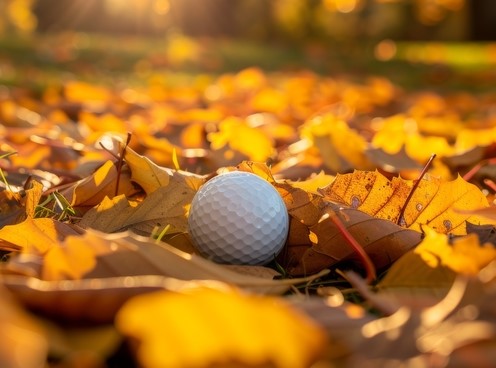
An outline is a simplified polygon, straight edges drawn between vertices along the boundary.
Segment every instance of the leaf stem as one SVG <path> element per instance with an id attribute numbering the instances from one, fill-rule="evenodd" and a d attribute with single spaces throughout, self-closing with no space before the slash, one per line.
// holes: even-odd
<path id="1" fill-rule="evenodd" d="M 120 153 L 117 164 L 117 176 L 116 181 L 115 196 L 119 195 L 118 194 L 119 186 L 120 182 L 121 172 L 123 164 L 125 151 L 131 140 L 131 133 L 128 132 L 126 141 Z"/>
<path id="2" fill-rule="evenodd" d="M 402 222 L 404 222 L 404 214 L 409 203 L 420 183 L 422 179 L 431 165 L 436 156 L 436 154 L 432 154 L 422 170 L 419 176 L 414 182 L 414 184 L 411 189 L 409 194 L 404 203 L 399 214 L 399 216 L 397 222 L 398 225 L 402 226 Z"/>
<path id="3" fill-rule="evenodd" d="M 363 248 L 353 236 L 347 229 L 343 223 L 334 210 L 326 212 L 331 220 L 351 247 L 358 255 L 362 262 L 365 268 L 366 274 L 367 275 L 366 280 L 368 283 L 372 283 L 376 278 L 376 272 L 375 267 L 373 263 L 368 255 Z"/>

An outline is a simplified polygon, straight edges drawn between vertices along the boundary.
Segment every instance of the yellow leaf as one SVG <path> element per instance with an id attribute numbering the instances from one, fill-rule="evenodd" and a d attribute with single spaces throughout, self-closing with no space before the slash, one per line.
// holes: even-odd
<path id="1" fill-rule="evenodd" d="M 138 341 L 137 357 L 142 367 L 209 367 L 216 364 L 239 364 L 251 366 L 269 365 L 276 367 L 308 367 L 322 351 L 326 340 L 325 333 L 311 321 L 291 308 L 281 300 L 268 297 L 246 296 L 234 289 L 228 290 L 221 290 L 206 288 L 194 288 L 181 293 L 161 292 L 139 296 L 128 301 L 122 308 L 116 318 L 117 328 L 124 334 Z"/>
<path id="2" fill-rule="evenodd" d="M 2 342 L 0 346 L 0 366 L 11 368 L 38 367 L 45 367 L 49 347 L 47 337 L 41 325 L 19 305 L 12 300 L 9 293 L 1 287 L 0 291 L 3 297 L 0 300 L 0 338 Z"/>
<path id="3" fill-rule="evenodd" d="M 25 253 L 43 254 L 56 245 L 68 235 L 76 235 L 80 233 L 68 224 L 62 223 L 50 218 L 27 218 L 24 222 L 14 225 L 6 226 L 0 229 L 0 249 L 14 245 L 19 248 Z"/>
<path id="4" fill-rule="evenodd" d="M 36 181 L 32 181 L 32 187 L 28 190 L 26 192 L 26 213 L 27 217 L 32 218 L 33 218 L 35 214 L 36 208 L 39 202 L 43 192 L 43 185 L 40 183 Z"/>
<path id="5" fill-rule="evenodd" d="M 211 149 L 218 150 L 226 146 L 247 156 L 250 160 L 257 161 L 265 161 L 274 154 L 274 149 L 272 139 L 266 135 L 260 130 L 249 126 L 245 121 L 235 117 L 229 117 L 220 122 L 219 127 L 219 131 L 208 134 L 208 138 L 211 143 Z"/>
<path id="6" fill-rule="evenodd" d="M 401 211 L 413 187 L 413 181 L 396 178 L 389 180 L 379 172 L 363 171 L 357 170 L 351 174 L 337 175 L 335 180 L 328 186 L 320 191 L 326 199 L 344 204 L 376 217 L 392 221 L 414 230 L 420 231 L 422 225 L 427 225 L 441 233 L 449 233 L 458 235 L 466 234 L 465 221 L 477 224 L 487 223 L 487 220 L 480 216 L 457 212 L 457 209 L 476 209 L 488 206 L 488 201 L 482 192 L 474 185 L 467 182 L 460 177 L 449 182 L 434 178 L 422 179 L 409 201 L 402 215 Z"/>
<path id="7" fill-rule="evenodd" d="M 64 244 L 51 247 L 45 255 L 43 265 L 41 278 L 49 281 L 71 279 L 80 279 L 88 272 L 92 270 L 96 264 L 95 252 L 90 245 L 88 245 L 85 238 L 77 237 L 69 237 Z"/>
<path id="8" fill-rule="evenodd" d="M 111 97 L 111 93 L 107 88 L 87 83 L 76 81 L 71 81 L 66 84 L 64 90 L 65 97 L 72 102 L 79 102 L 86 103 L 96 101 L 100 102 L 104 102 L 109 101 Z"/>
<path id="9" fill-rule="evenodd" d="M 278 90 L 271 88 L 265 88 L 256 94 L 251 101 L 252 108 L 256 111 L 270 112 L 275 113 L 281 113 L 285 110 L 287 106 L 286 95 L 282 92 Z"/>
<path id="10" fill-rule="evenodd" d="M 118 196 L 111 200 L 107 198 L 86 213 L 79 224 L 83 227 L 88 227 L 105 232 L 113 232 L 131 229 L 150 235 L 156 227 L 164 227 L 170 224 L 175 231 L 186 231 L 187 227 L 186 211 L 197 189 L 204 180 L 200 177 L 192 174 L 176 171 L 172 172 L 167 185 L 160 186 L 146 197 L 143 201 L 138 204 L 128 201 L 124 196 Z M 160 169 L 144 158 L 142 163 L 148 166 L 151 170 Z M 156 171 L 157 175 L 166 172 L 164 170 Z M 150 181 L 148 187 L 150 188 L 156 184 Z M 155 180 L 162 179 L 156 176 Z"/>
<path id="11" fill-rule="evenodd" d="M 296 188 L 302 189 L 308 192 L 317 193 L 318 189 L 328 186 L 335 178 L 334 176 L 325 174 L 324 171 L 321 171 L 317 174 L 312 175 L 309 179 L 302 181 L 290 182 L 291 185 Z"/>
<path id="12" fill-rule="evenodd" d="M 365 139 L 356 131 L 350 128 L 344 120 L 331 113 L 317 116 L 306 122 L 302 127 L 301 134 L 302 138 L 309 139 L 317 147 L 320 152 L 325 165 L 334 171 L 339 172 L 349 168 L 350 165 L 355 168 L 366 169 L 373 166 L 365 155 L 367 144 Z"/>
<path id="13" fill-rule="evenodd" d="M 453 239 L 453 244 L 450 246 L 448 236 L 439 233 L 429 228 L 424 229 L 426 235 L 424 239 L 415 250 L 415 253 L 420 255 L 427 264 L 432 267 L 445 266 L 458 273 L 472 275 L 476 275 L 484 267 L 496 259 L 496 250 L 492 244 L 480 245 L 478 238 L 476 234 L 470 234 L 460 238 Z"/>
<path id="14" fill-rule="evenodd" d="M 171 169 L 161 167 L 157 165 L 145 156 L 140 155 L 130 148 L 126 146 L 125 156 L 125 160 L 131 170 L 131 179 L 141 186 L 145 191 L 146 193 L 150 193 L 162 186 L 168 185 L 170 176 L 173 174 Z"/>
<path id="15" fill-rule="evenodd" d="M 92 207 L 99 204 L 105 197 L 114 197 L 116 193 L 118 170 L 113 162 L 107 161 L 91 175 L 79 181 L 73 186 L 61 192 L 68 201 L 74 206 L 83 207 Z M 121 170 L 119 183 L 118 194 L 123 193 L 128 195 L 137 192 L 130 181 L 129 174 L 126 170 Z"/>

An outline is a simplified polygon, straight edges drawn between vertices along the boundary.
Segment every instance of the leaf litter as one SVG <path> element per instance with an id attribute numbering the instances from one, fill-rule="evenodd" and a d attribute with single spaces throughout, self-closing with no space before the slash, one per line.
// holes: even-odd
<path id="1" fill-rule="evenodd" d="M 31 351 L 19 364 L 11 351 L 2 352 L 1 361 L 7 366 L 77 366 L 73 358 L 84 356 L 81 346 L 66 344 L 57 350 L 58 335 L 73 336 L 74 326 L 81 329 L 82 345 L 91 346 L 92 366 L 112 366 L 110 362 L 128 357 L 137 366 L 270 366 L 281 367 L 381 365 L 403 364 L 440 367 L 492 362 L 496 334 L 496 319 L 492 309 L 496 263 L 493 159 L 496 136 L 490 106 L 495 96 L 489 93 L 479 100 L 462 93 L 404 92 L 384 77 L 372 77 L 359 83 L 346 78 L 323 76 L 309 71 L 269 73 L 254 67 L 231 73 L 204 76 L 187 85 L 171 85 L 157 77 L 140 86 L 112 87 L 75 80 L 45 87 L 40 96 L 25 88 L 20 94 L 8 89 L 0 104 L 1 137 L 0 248 L 5 259 L 1 266 L 2 307 L 9 317 L 0 334 L 13 348 Z M 189 206 L 196 191 L 213 176 L 232 169 L 253 172 L 274 185 L 285 202 L 290 219 L 290 233 L 284 249 L 274 261 L 262 267 L 218 265 L 197 254 L 186 231 Z M 96 349 L 97 341 L 109 341 L 109 335 L 97 328 L 110 326 L 114 349 Z M 438 156 L 420 180 L 418 175 L 433 152 Z M 366 280 L 368 261 L 378 279 Z"/>

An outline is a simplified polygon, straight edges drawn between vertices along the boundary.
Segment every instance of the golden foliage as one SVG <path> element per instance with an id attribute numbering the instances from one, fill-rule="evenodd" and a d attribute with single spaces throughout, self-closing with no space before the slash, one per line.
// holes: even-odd
<path id="1" fill-rule="evenodd" d="M 116 318 L 117 328 L 124 334 L 138 340 L 137 354 L 140 364 L 144 367 L 207 367 L 219 364 L 238 364 L 250 366 L 258 366 L 268 364 L 275 367 L 307 367 L 317 358 L 325 344 L 326 336 L 314 323 L 279 300 L 266 297 L 247 296 L 234 289 L 221 290 L 209 288 L 193 288 L 182 293 L 171 293 L 163 292 L 144 295 L 131 300 L 121 309 Z"/>

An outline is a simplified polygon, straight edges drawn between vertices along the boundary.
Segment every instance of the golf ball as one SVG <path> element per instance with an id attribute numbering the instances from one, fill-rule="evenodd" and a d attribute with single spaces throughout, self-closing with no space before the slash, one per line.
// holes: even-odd
<path id="1" fill-rule="evenodd" d="M 196 194 L 191 204 L 188 222 L 190 236 L 199 253 L 217 263 L 259 265 L 270 262 L 283 249 L 288 233 L 289 223 L 287 210 L 283 201 L 276 189 L 269 183 L 257 175 L 245 172 L 232 172 L 219 175 L 205 183 Z"/>

